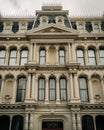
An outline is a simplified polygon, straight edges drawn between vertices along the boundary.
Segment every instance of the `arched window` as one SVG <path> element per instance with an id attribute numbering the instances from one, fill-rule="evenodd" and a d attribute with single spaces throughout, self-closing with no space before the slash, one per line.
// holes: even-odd
<path id="1" fill-rule="evenodd" d="M 18 116 L 14 116 L 12 120 L 11 130 L 23 130 L 23 123 L 24 125 L 23 120 L 24 120 L 22 116 L 16 115 Z"/>
<path id="2" fill-rule="evenodd" d="M 17 50 L 15 49 L 11 49 L 10 51 L 9 64 L 10 65 L 15 65 L 16 63 Z"/>
<path id="3" fill-rule="evenodd" d="M 55 77 L 50 77 L 49 82 L 49 92 L 50 100 L 52 101 L 56 99 L 56 81 Z"/>
<path id="4" fill-rule="evenodd" d="M 43 19 L 42 22 L 42 24 L 46 24 L 47 23 L 46 19 Z"/>
<path id="5" fill-rule="evenodd" d="M 38 99 L 40 100 L 44 100 L 45 98 L 45 78 L 44 77 L 40 77 L 38 83 L 39 83 L 38 86 Z"/>
<path id="6" fill-rule="evenodd" d="M 82 130 L 94 130 L 94 126 L 93 117 L 88 115 L 86 115 L 82 117 Z"/>
<path id="7" fill-rule="evenodd" d="M 96 130 L 104 130 L 104 116 L 102 115 L 98 115 L 100 116 L 96 116 L 95 120 L 96 118 Z"/>
<path id="8" fill-rule="evenodd" d="M 5 49 L 0 49 L 0 65 L 4 65 L 5 61 L 6 51 Z"/>
<path id="9" fill-rule="evenodd" d="M 99 52 L 100 60 L 101 65 L 104 65 L 104 48 L 100 48 Z"/>
<path id="10" fill-rule="evenodd" d="M 88 90 L 87 79 L 84 77 L 79 77 L 79 83 L 80 97 L 81 101 L 86 102 L 89 100 L 88 94 Z"/>
<path id="11" fill-rule="evenodd" d="M 77 62 L 81 64 L 79 65 L 84 65 L 85 64 L 84 61 L 84 51 L 81 49 L 77 49 Z"/>
<path id="12" fill-rule="evenodd" d="M 67 99 L 67 85 L 66 78 L 65 77 L 61 77 L 60 80 L 60 99 L 64 101 L 65 100 Z"/>
<path id="13" fill-rule="evenodd" d="M 96 61 L 95 50 L 93 49 L 88 49 L 88 57 L 89 65 L 96 65 Z"/>
<path id="14" fill-rule="evenodd" d="M 65 50 L 62 48 L 60 48 L 59 51 L 59 62 L 60 64 L 64 64 L 65 62 Z"/>
<path id="15" fill-rule="evenodd" d="M 46 53 L 45 49 L 40 49 L 40 64 L 45 64 L 46 58 Z"/>
<path id="16" fill-rule="evenodd" d="M 20 77 L 18 78 L 17 89 L 17 93 L 16 100 L 17 102 L 21 102 L 24 101 L 26 88 L 26 77 Z"/>
<path id="17" fill-rule="evenodd" d="M 28 57 L 28 50 L 26 49 L 24 49 L 22 50 L 21 51 L 20 64 L 21 65 L 23 65 L 27 63 Z"/>
<path id="18" fill-rule="evenodd" d="M 60 24 L 62 24 L 62 19 L 59 19 L 58 22 Z"/>

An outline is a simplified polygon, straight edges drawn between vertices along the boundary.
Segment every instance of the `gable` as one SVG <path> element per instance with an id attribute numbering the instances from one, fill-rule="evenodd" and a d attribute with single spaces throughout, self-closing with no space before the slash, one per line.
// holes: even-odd
<path id="1" fill-rule="evenodd" d="M 42 25 L 36 28 L 34 28 L 26 32 L 27 35 L 31 35 L 32 33 L 32 35 L 38 33 L 59 33 L 57 34 L 64 33 L 77 34 L 78 34 L 78 31 L 71 28 L 66 27 L 62 25 L 50 24 L 46 25 L 42 26 L 44 25 Z"/>

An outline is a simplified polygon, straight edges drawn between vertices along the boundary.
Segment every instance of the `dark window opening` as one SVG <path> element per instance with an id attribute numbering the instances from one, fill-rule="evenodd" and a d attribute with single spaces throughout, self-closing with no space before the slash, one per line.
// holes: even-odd
<path id="1" fill-rule="evenodd" d="M 96 130 L 104 130 L 104 116 L 100 115 L 98 116 L 96 116 Z"/>
<path id="2" fill-rule="evenodd" d="M 33 23 L 34 22 L 28 22 L 27 30 L 28 30 L 32 29 Z"/>
<path id="3" fill-rule="evenodd" d="M 101 28 L 103 32 L 104 30 L 104 21 L 101 22 Z"/>
<path id="4" fill-rule="evenodd" d="M 86 30 L 90 33 L 92 30 L 92 26 L 91 22 L 86 22 Z"/>
<path id="5" fill-rule="evenodd" d="M 72 28 L 77 30 L 77 27 L 76 22 L 71 22 L 72 26 Z"/>
<path id="6" fill-rule="evenodd" d="M 15 34 L 19 29 L 19 27 L 18 22 L 13 22 L 12 30 Z"/>
<path id="7" fill-rule="evenodd" d="M 0 32 L 4 31 L 3 30 L 3 26 L 4 28 L 3 23 L 4 22 L 0 22 Z"/>
<path id="8" fill-rule="evenodd" d="M 0 116 L 0 130 L 9 130 L 10 121 L 10 117 L 8 116 Z"/>

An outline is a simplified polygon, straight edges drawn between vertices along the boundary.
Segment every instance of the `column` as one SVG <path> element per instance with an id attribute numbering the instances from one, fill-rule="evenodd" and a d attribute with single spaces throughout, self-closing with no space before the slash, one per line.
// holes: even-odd
<path id="1" fill-rule="evenodd" d="M 38 94 L 38 88 L 37 83 L 38 85 L 38 80 L 36 76 L 36 73 L 35 76 L 35 82 L 34 80 L 35 84 L 35 88 L 33 89 L 35 89 L 34 93 L 35 99 L 36 102 L 37 100 L 37 96 L 38 98 L 37 92 Z"/>
<path id="2" fill-rule="evenodd" d="M 37 60 L 36 59 L 37 55 L 35 54 L 37 54 L 36 43 L 34 43 L 34 49 L 33 53 L 34 51 L 33 56 L 33 61 L 36 63 Z"/>
<path id="3" fill-rule="evenodd" d="M 77 130 L 82 130 L 82 128 L 81 125 L 82 127 L 81 122 L 81 118 L 79 113 L 77 113 Z"/>
<path id="4" fill-rule="evenodd" d="M 76 44 L 72 43 L 72 60 L 75 64 L 76 62 L 76 56 L 75 49 L 75 45 Z"/>
<path id="5" fill-rule="evenodd" d="M 91 79 L 92 78 L 88 79 L 88 86 L 89 90 L 88 88 L 89 92 L 88 90 L 89 95 L 90 103 L 93 103 L 93 93 L 92 86 Z"/>
<path id="6" fill-rule="evenodd" d="M 47 47 L 46 52 L 46 63 L 48 66 L 49 62 L 49 49 Z"/>
<path id="7" fill-rule="evenodd" d="M 68 97 L 66 98 L 68 98 L 68 102 L 70 102 L 70 97 L 71 99 L 70 94 L 71 94 L 70 91 L 70 77 L 68 77 L 67 84 L 67 93 Z"/>
<path id="8" fill-rule="evenodd" d="M 102 92 L 102 100 L 104 103 L 104 78 L 101 78 L 101 82 Z"/>
<path id="9" fill-rule="evenodd" d="M 32 61 L 33 53 L 33 44 L 31 42 L 29 53 L 29 61 L 31 62 Z"/>
<path id="10" fill-rule="evenodd" d="M 15 77 L 14 81 L 13 90 L 13 96 L 12 103 L 15 103 L 17 90 L 17 81 Z"/>
<path id="11" fill-rule="evenodd" d="M 17 52 L 17 58 L 16 65 L 19 65 L 20 63 L 20 59 L 21 61 L 20 56 L 20 49 L 18 49 Z"/>
<path id="12" fill-rule="evenodd" d="M 96 54 L 96 61 L 97 65 L 100 65 L 99 53 L 99 49 L 97 47 Z"/>
<path id="13" fill-rule="evenodd" d="M 70 78 L 70 82 L 71 94 L 71 99 L 75 98 L 74 97 L 74 93 L 73 86 L 73 78 L 72 73 L 69 73 Z"/>
<path id="14" fill-rule="evenodd" d="M 75 98 L 81 99 L 79 97 L 79 89 L 78 84 L 77 73 L 74 73 L 74 86 L 75 94 Z"/>
<path id="15" fill-rule="evenodd" d="M 3 99 L 2 95 L 3 97 L 2 93 L 3 94 L 4 82 L 5 81 L 3 77 L 2 81 L 0 94 L 0 102 L 2 102 L 2 97 Z"/>
<path id="16" fill-rule="evenodd" d="M 25 114 L 24 126 L 24 130 L 28 130 L 28 113 Z"/>
<path id="17" fill-rule="evenodd" d="M 75 113 L 72 113 L 72 130 L 76 130 L 76 122 Z"/>
<path id="18" fill-rule="evenodd" d="M 9 59 L 9 50 L 7 48 L 6 53 L 5 65 L 8 65 Z"/>
<path id="19" fill-rule="evenodd" d="M 56 102 L 59 103 L 60 101 L 60 96 L 59 83 L 59 79 L 57 77 L 56 82 Z"/>
<path id="20" fill-rule="evenodd" d="M 94 126 L 94 130 L 96 130 L 96 123 L 95 116 L 93 116 L 93 120 Z"/>
<path id="21" fill-rule="evenodd" d="M 49 101 L 49 89 L 48 82 L 48 78 L 46 78 L 46 83 L 45 96 L 45 103 L 48 103 Z"/>
<path id="22" fill-rule="evenodd" d="M 26 89 L 26 99 L 30 98 L 30 90 L 31 78 L 31 73 L 28 73 L 28 79 Z"/>
<path id="23" fill-rule="evenodd" d="M 59 58 L 58 47 L 56 47 L 56 63 L 58 66 L 59 62 Z"/>
<path id="24" fill-rule="evenodd" d="M 33 130 L 33 113 L 30 113 L 30 119 L 29 130 Z"/>
<path id="25" fill-rule="evenodd" d="M 9 130 L 11 130 L 12 121 L 12 117 L 10 115 L 10 121 Z"/>
<path id="26" fill-rule="evenodd" d="M 33 73 L 32 76 L 32 85 L 31 94 L 31 98 L 34 99 L 35 94 L 34 96 L 35 90 L 35 73 Z"/>
<path id="27" fill-rule="evenodd" d="M 72 55 L 71 50 L 70 43 L 68 43 L 68 53 L 69 57 L 68 55 L 69 59 L 68 57 L 69 61 L 68 59 L 69 63 L 70 63 Z"/>
<path id="28" fill-rule="evenodd" d="M 88 53 L 86 52 L 88 52 L 86 47 L 85 49 L 85 64 L 88 65 Z"/>

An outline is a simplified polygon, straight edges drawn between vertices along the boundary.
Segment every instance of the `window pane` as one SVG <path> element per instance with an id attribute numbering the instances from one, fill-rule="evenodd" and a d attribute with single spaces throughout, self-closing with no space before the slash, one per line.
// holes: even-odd
<path id="1" fill-rule="evenodd" d="M 27 57 L 28 53 L 28 51 L 26 50 L 22 50 L 21 55 L 21 57 Z"/>
<path id="2" fill-rule="evenodd" d="M 77 50 L 77 57 L 84 57 L 83 50 Z"/>
<path id="3" fill-rule="evenodd" d="M 81 101 L 88 101 L 88 95 L 86 90 L 80 90 L 80 93 Z"/>
<path id="4" fill-rule="evenodd" d="M 17 51 L 15 50 L 11 50 L 10 53 L 9 65 L 15 65 L 16 63 L 16 55 Z"/>
<path id="5" fill-rule="evenodd" d="M 6 57 L 5 56 L 5 50 L 0 50 L 0 58 Z"/>
<path id="6" fill-rule="evenodd" d="M 40 64 L 45 64 L 45 57 L 41 57 L 40 60 Z"/>
<path id="7" fill-rule="evenodd" d="M 12 50 L 10 54 L 10 57 L 16 57 L 16 50 Z"/>
<path id="8" fill-rule="evenodd" d="M 84 59 L 82 58 L 77 58 L 78 63 L 81 63 L 79 64 L 84 65 Z"/>
<path id="9" fill-rule="evenodd" d="M 61 100 L 66 100 L 66 90 L 61 90 Z"/>
<path id="10" fill-rule="evenodd" d="M 91 57 L 95 57 L 95 53 L 94 50 L 89 49 L 88 52 L 88 56 Z"/>
<path id="11" fill-rule="evenodd" d="M 21 60 L 21 65 L 23 65 L 27 63 L 27 57 L 26 59 L 24 58 L 22 59 Z"/>
<path id="12" fill-rule="evenodd" d="M 60 57 L 60 64 L 64 64 L 64 57 Z"/>
<path id="13" fill-rule="evenodd" d="M 60 81 L 60 88 L 61 100 L 66 100 L 66 94 L 67 96 L 66 87 L 66 79 L 65 78 L 61 78 Z"/>
<path id="14" fill-rule="evenodd" d="M 79 79 L 80 89 L 87 89 L 86 79 L 85 78 L 81 78 Z"/>
<path id="15" fill-rule="evenodd" d="M 9 65 L 15 65 L 16 61 L 16 59 L 11 58 L 9 62 Z"/>
<path id="16" fill-rule="evenodd" d="M 92 65 L 96 65 L 96 63 L 95 58 L 89 58 L 89 64 Z"/>
<path id="17" fill-rule="evenodd" d="M 104 58 L 100 58 L 100 62 L 103 66 L 104 64 Z"/>
<path id="18" fill-rule="evenodd" d="M 0 65 L 4 65 L 5 59 L 0 59 Z"/>

